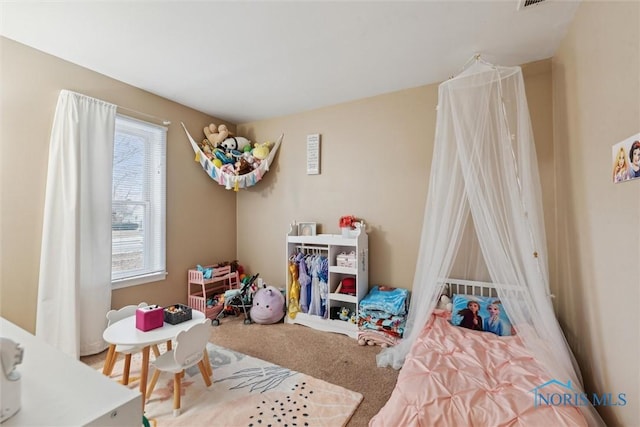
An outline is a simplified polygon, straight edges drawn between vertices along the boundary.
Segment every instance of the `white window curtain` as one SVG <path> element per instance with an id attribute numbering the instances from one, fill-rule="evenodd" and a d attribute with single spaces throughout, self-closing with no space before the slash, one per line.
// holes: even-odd
<path id="1" fill-rule="evenodd" d="M 98 353 L 106 348 L 102 336 L 106 323 L 105 315 L 111 305 L 111 202 L 112 168 L 116 105 L 63 89 L 59 95 L 51 135 L 46 190 L 39 278 L 36 335 L 60 350 L 74 357 Z"/>

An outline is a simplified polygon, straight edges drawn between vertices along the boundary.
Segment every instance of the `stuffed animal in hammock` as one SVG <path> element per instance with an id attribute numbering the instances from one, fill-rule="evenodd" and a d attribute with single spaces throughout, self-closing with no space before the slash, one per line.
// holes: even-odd
<path id="1" fill-rule="evenodd" d="M 249 151 L 251 148 L 251 142 L 247 138 L 230 136 L 223 140 L 220 145 L 229 152 L 233 152 L 233 150 L 237 150 L 237 151 L 241 152 L 245 151 L 245 147 L 248 147 Z"/>
<path id="2" fill-rule="evenodd" d="M 216 148 L 226 139 L 231 135 L 227 128 L 224 124 L 217 126 L 215 124 L 211 123 L 203 129 L 206 139 L 210 145 L 211 149 Z"/>

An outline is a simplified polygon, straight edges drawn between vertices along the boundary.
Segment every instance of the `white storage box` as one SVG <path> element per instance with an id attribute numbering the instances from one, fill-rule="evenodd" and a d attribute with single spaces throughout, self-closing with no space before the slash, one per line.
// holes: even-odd
<path id="1" fill-rule="evenodd" d="M 344 252 L 338 255 L 337 254 L 336 264 L 341 267 L 356 268 L 356 255 L 353 251 L 349 253 L 344 253 Z"/>

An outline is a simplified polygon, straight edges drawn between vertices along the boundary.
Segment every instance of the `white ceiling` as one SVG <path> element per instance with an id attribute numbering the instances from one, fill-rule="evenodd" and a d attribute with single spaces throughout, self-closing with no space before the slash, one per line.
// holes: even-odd
<path id="1" fill-rule="evenodd" d="M 285 115 L 441 81 L 456 73 L 478 51 L 486 61 L 502 65 L 516 65 L 551 57 L 565 34 L 578 6 L 578 1 L 550 0 L 518 11 L 518 0 L 428 1 L 401 2 L 359 1 L 244 1 L 154 2 L 150 1 L 108 2 L 85 1 L 31 2 L 0 2 L 0 33 L 6 37 L 190 107 L 233 123 L 240 123 Z"/>

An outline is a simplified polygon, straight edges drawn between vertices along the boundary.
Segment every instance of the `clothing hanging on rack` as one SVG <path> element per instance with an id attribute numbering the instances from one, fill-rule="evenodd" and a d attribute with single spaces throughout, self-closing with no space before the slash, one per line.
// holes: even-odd
<path id="1" fill-rule="evenodd" d="M 307 314 L 309 307 L 311 278 L 307 272 L 307 268 L 306 259 L 305 255 L 301 252 L 299 252 L 296 257 L 296 262 L 298 266 L 298 280 L 300 284 L 301 289 L 300 294 L 300 311 Z"/>
<path id="2" fill-rule="evenodd" d="M 328 314 L 327 301 L 329 289 L 328 282 L 328 256 L 321 254 L 327 250 L 314 247 L 309 247 L 301 246 L 289 257 L 290 269 L 290 273 L 292 277 L 290 291 L 297 292 L 296 306 L 298 311 L 326 318 Z"/>
<path id="3" fill-rule="evenodd" d="M 291 277 L 291 282 L 290 288 L 288 293 L 289 297 L 288 306 L 288 313 L 289 317 L 293 319 L 300 310 L 299 305 L 300 289 L 300 285 L 298 281 L 298 268 L 295 262 L 290 261 L 289 266 L 289 270 Z"/>

